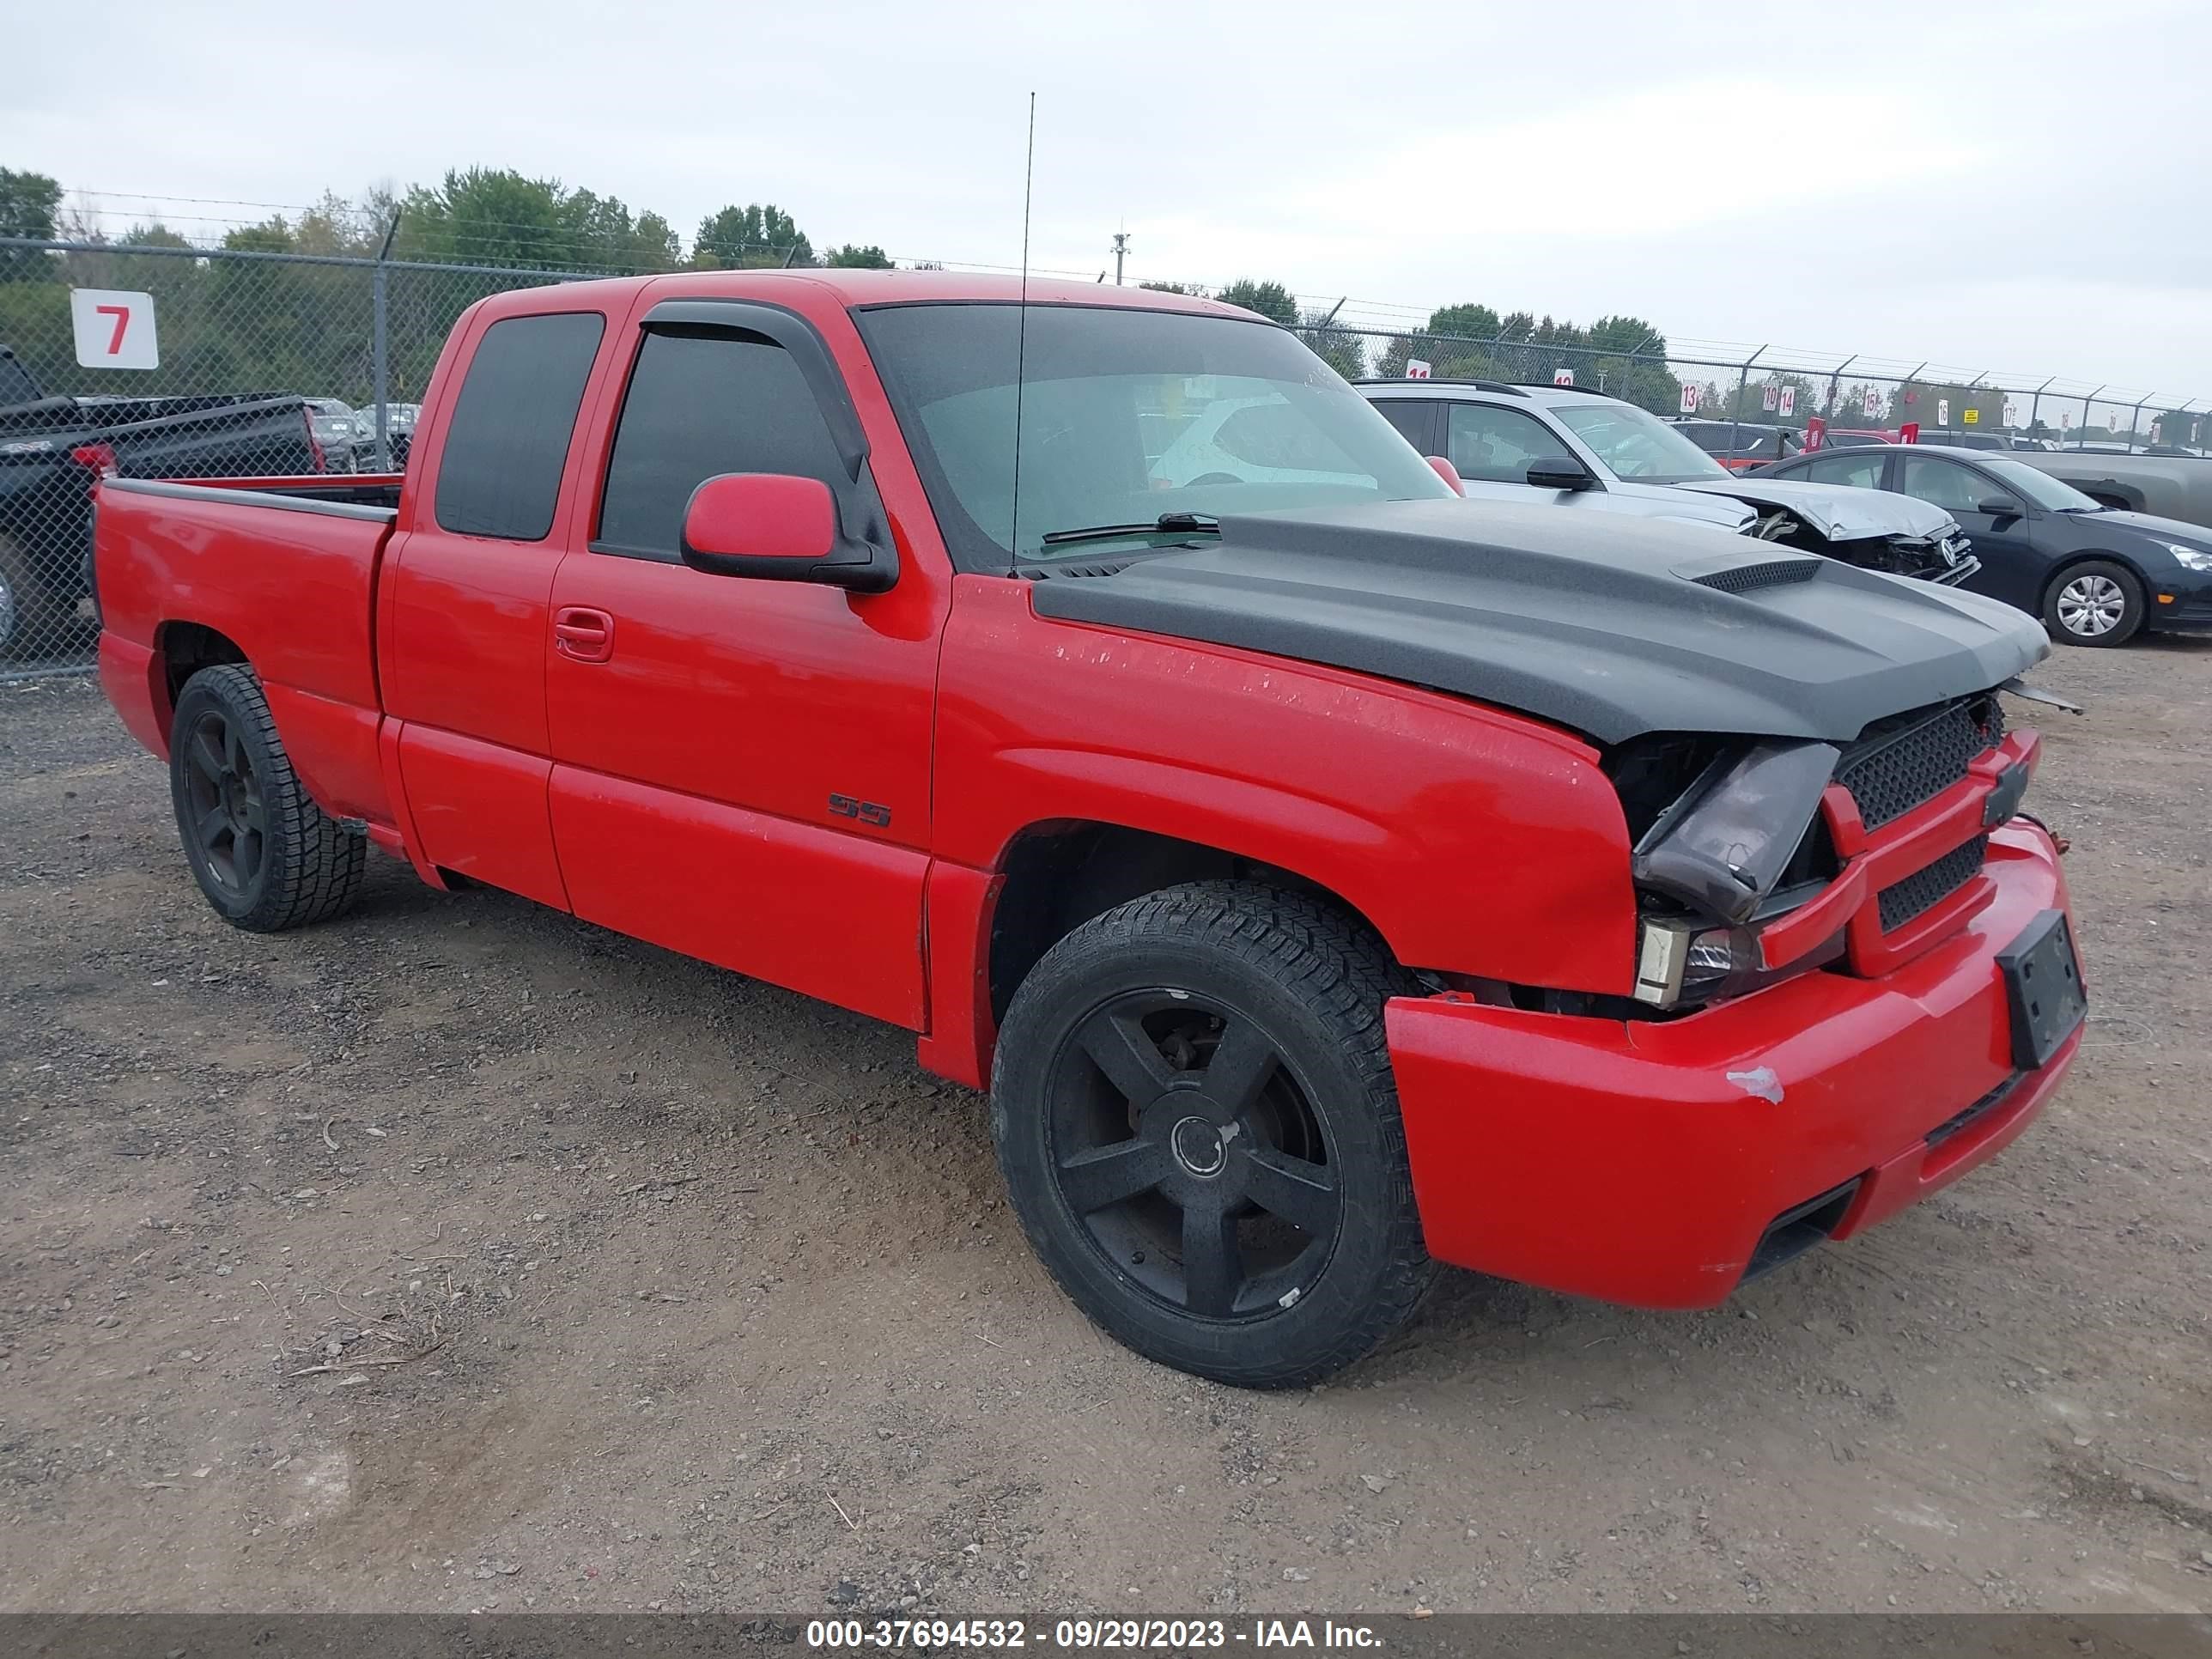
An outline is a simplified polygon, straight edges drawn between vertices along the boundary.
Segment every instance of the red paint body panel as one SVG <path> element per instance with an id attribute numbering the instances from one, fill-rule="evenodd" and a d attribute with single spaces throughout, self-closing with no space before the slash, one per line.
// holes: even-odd
<path id="1" fill-rule="evenodd" d="M 169 711 L 158 657 L 149 647 L 129 640 L 114 631 L 103 630 L 98 646 L 98 672 L 105 696 L 127 730 L 149 751 L 166 760 L 167 757 Z"/>
<path id="2" fill-rule="evenodd" d="M 994 872 L 975 870 L 940 859 L 931 863 L 926 890 L 927 945 L 929 1023 L 918 1045 L 918 1060 L 926 1069 L 972 1089 L 986 1089 L 996 1034 L 988 977 L 989 934 L 995 907 L 1005 878 Z"/>
<path id="3" fill-rule="evenodd" d="M 551 811 L 576 915 L 625 933 L 914 1030 L 924 1024 L 921 965 L 924 855 L 847 837 L 849 846 L 830 850 L 820 833 L 807 826 L 563 765 L 554 774 Z"/>
<path id="4" fill-rule="evenodd" d="M 263 683 L 273 720 L 311 797 L 333 817 L 383 823 L 392 823 L 394 811 L 379 753 L 378 741 L 381 716 L 373 703 L 367 705 L 321 696 L 275 682 Z"/>
<path id="5" fill-rule="evenodd" d="M 1881 980 L 1816 971 L 1736 1002 L 1665 1024 L 1573 1018 L 1443 1000 L 1394 1000 L 1386 1017 L 1428 1247 L 1440 1260 L 1550 1288 L 1650 1307 L 1695 1308 L 1722 1301 L 1736 1285 L 1765 1229 L 1779 1213 L 1856 1177 L 1873 1176 L 1858 1198 L 1872 1218 L 1957 1177 L 2024 1127 L 2074 1058 L 2074 1043 L 2017 1086 L 2001 1108 L 1929 1156 L 1927 1133 L 1996 1089 L 2012 1073 L 2006 991 L 1995 959 L 2045 909 L 2068 906 L 2054 848 L 2040 829 L 2019 822 L 1992 837 L 1990 900 L 1961 930 Z M 1780 1102 L 1755 1093 L 1770 1068 Z"/>
<path id="6" fill-rule="evenodd" d="M 422 724 L 403 726 L 398 744 L 399 763 L 417 842 L 427 862 L 560 909 L 571 908 L 554 849 L 548 795 L 550 761 Z"/>
<path id="7" fill-rule="evenodd" d="M 971 867 L 996 868 L 1021 830 L 1056 820 L 1095 820 L 1192 841 L 1287 869 L 1334 892 L 1366 915 L 1407 964 L 1605 994 L 1632 988 L 1634 921 L 1625 817 L 1592 749 L 1568 734 L 1440 694 L 1220 647 L 1127 635 L 1036 617 L 1024 582 L 962 575 L 940 670 L 936 852 Z"/>
<path id="8" fill-rule="evenodd" d="M 204 501 L 137 493 L 124 481 L 101 480 L 95 495 L 98 547 L 95 576 L 105 631 L 149 651 L 159 650 L 161 629 L 183 623 L 207 627 L 236 643 L 265 683 L 371 711 L 379 708 L 372 634 L 372 599 L 391 526 L 380 520 L 271 511 L 210 488 Z M 158 713 L 166 742 L 166 692 Z"/>
<path id="9" fill-rule="evenodd" d="M 234 491 L 192 501 L 102 485 L 96 532 L 103 684 L 126 726 L 157 754 L 167 743 L 166 629 L 196 623 L 233 640 L 267 685 L 281 734 L 313 795 L 440 884 L 441 866 L 665 946 L 916 1030 L 922 1064 L 973 1087 L 987 1085 L 996 1035 L 988 971 L 1008 851 L 1026 834 L 1080 820 L 1170 836 L 1290 871 L 1355 906 L 1410 968 L 1613 997 L 1631 990 L 1637 922 L 1623 811 L 1590 744 L 1541 722 L 1397 684 L 1235 649 L 1040 619 L 1022 581 L 957 575 L 850 307 L 920 299 L 1014 300 L 1017 280 L 911 271 L 686 273 L 513 292 L 478 303 L 457 324 L 430 383 L 404 479 L 258 480 L 263 488 L 398 484 L 397 520 L 264 508 Z M 1951 1122 L 2009 1075 L 2008 1013 L 1994 955 L 2066 894 L 2048 838 L 2022 823 L 1996 833 L 1984 875 L 1893 934 L 1879 929 L 1880 889 L 1973 836 L 2002 767 L 2035 762 L 2033 734 L 2016 734 L 1946 795 L 1871 833 L 1839 788 L 1823 803 L 1842 871 L 1824 895 L 1765 933 L 1770 962 L 1793 960 L 1845 931 L 1846 963 L 1673 1021 L 1565 1018 L 1450 995 L 1393 1000 L 1386 1015 L 1425 1227 L 1443 1259 L 1547 1286 L 1657 1306 L 1701 1306 L 1727 1295 L 1775 1215 L 1849 1181 L 1859 1183 L 1838 1237 L 1878 1221 L 1985 1159 L 2027 1126 L 2073 1057 L 2079 1039 L 1966 1123 Z M 811 323 L 848 384 L 901 570 L 882 594 L 739 579 L 591 550 L 614 428 L 646 312 L 664 299 L 769 300 Z M 453 398 L 477 339 L 506 316 L 596 310 L 605 318 L 547 538 L 528 544 L 447 533 L 431 512 Z M 1030 301 L 1224 313 L 1211 301 L 1033 281 Z"/>

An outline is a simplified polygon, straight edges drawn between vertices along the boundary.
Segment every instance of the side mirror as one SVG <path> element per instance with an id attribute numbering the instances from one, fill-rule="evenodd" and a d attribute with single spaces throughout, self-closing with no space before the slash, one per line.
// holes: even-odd
<path id="1" fill-rule="evenodd" d="M 1977 511 L 1996 518 L 2014 518 L 2021 515 L 2019 507 L 2011 501 L 2002 499 L 1992 499 L 1978 503 Z"/>
<path id="2" fill-rule="evenodd" d="M 1456 470 L 1448 459 L 1438 456 L 1431 455 L 1425 458 L 1430 466 L 1452 489 L 1455 495 L 1463 496 L 1465 493 Z"/>
<path id="3" fill-rule="evenodd" d="M 1581 491 L 1596 488 L 1597 481 L 1594 474 L 1578 460 L 1570 456 L 1561 455 L 1540 459 L 1528 467 L 1525 476 L 1527 483 L 1534 488 L 1569 491 Z"/>
<path id="4" fill-rule="evenodd" d="M 680 550 L 683 562 L 696 570 L 716 575 L 817 582 L 862 592 L 879 592 L 893 585 L 896 565 L 887 550 L 847 540 L 841 535 L 836 503 L 829 486 L 818 479 L 787 475 L 732 473 L 708 477 L 695 489 L 684 510 Z"/>

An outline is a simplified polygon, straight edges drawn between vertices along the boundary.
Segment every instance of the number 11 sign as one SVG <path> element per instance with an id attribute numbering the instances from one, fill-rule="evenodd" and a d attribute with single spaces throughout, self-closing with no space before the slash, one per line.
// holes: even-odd
<path id="1" fill-rule="evenodd" d="M 76 362 L 83 367 L 150 370 L 160 366 L 153 297 L 143 292 L 75 289 L 70 295 Z"/>

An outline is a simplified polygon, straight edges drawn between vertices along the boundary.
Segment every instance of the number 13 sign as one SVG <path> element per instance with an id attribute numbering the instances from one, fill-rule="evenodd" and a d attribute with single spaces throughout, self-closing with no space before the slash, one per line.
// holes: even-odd
<path id="1" fill-rule="evenodd" d="M 160 366 L 153 297 L 143 292 L 75 289 L 70 295 L 76 361 L 83 367 L 152 370 Z"/>

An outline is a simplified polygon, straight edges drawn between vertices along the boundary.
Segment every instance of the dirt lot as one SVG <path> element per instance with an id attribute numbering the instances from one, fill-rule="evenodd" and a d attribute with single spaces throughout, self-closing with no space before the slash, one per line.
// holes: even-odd
<path id="1" fill-rule="evenodd" d="M 82 683 L 0 688 L 0 1480 L 5 1608 L 1003 1610 L 2186 1609 L 2212 1603 L 2212 1133 L 2207 1100 L 2212 946 L 2212 642 L 2154 641 L 2121 653 L 2063 652 L 2039 678 L 2090 705 L 2087 719 L 2044 714 L 2050 753 L 2032 802 L 2065 834 L 2095 1004 L 2083 1061 L 2041 1127 L 1996 1163 L 1875 1235 L 1804 1258 L 1708 1316 L 1642 1316 L 1454 1275 L 1404 1339 L 1330 1388 L 1285 1397 L 1240 1395 L 1147 1365 L 1094 1332 L 1031 1261 L 1000 1194 L 981 1098 L 927 1079 L 901 1034 L 486 892 L 438 896 L 386 860 L 349 920 L 280 939 L 232 933 L 204 908 L 177 854 L 164 777 Z"/>

